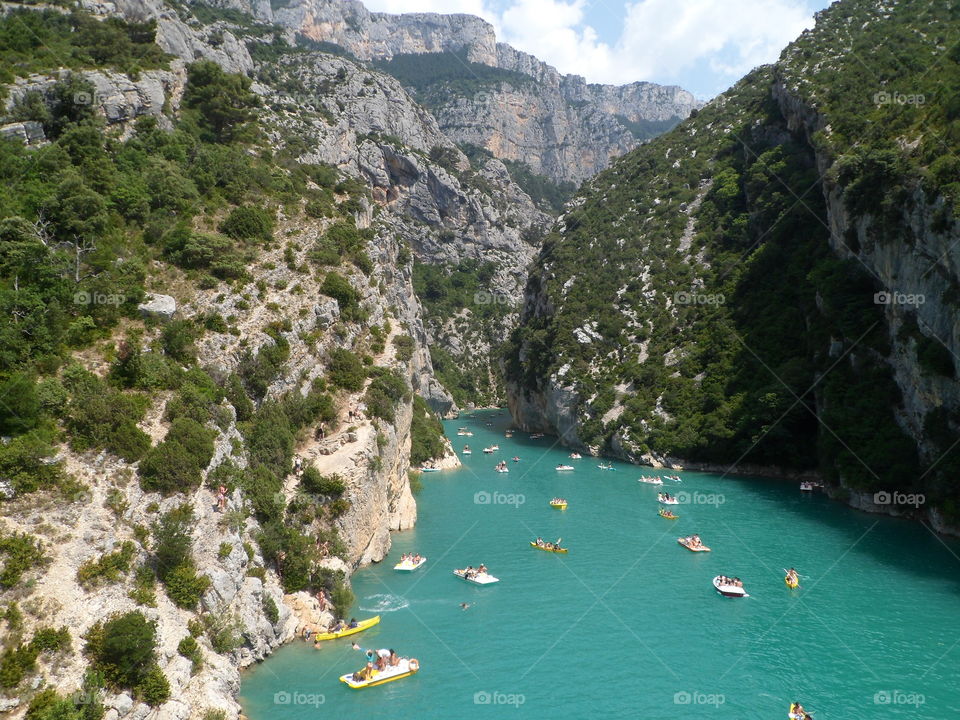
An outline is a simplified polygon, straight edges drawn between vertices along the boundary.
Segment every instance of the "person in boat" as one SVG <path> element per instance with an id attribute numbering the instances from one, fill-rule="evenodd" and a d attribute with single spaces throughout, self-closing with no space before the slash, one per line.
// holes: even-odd
<path id="1" fill-rule="evenodd" d="M 355 618 L 351 618 L 349 625 L 349 628 L 352 629 L 358 627 L 358 622 Z"/>
<path id="2" fill-rule="evenodd" d="M 487 567 L 482 563 L 481 563 L 477 570 L 477 574 L 483 574 L 487 573 Z"/>
<path id="3" fill-rule="evenodd" d="M 390 655 L 388 659 L 388 663 L 390 667 L 395 667 L 399 664 L 400 658 L 394 649 L 390 649 Z"/>
<path id="4" fill-rule="evenodd" d="M 799 579 L 797 571 L 791 567 L 787 574 L 787 578 L 790 582 L 797 583 Z"/>
<path id="5" fill-rule="evenodd" d="M 344 620 L 340 618 L 334 625 L 331 629 L 330 632 L 338 632 L 346 628 L 346 624 Z"/>
<path id="6" fill-rule="evenodd" d="M 702 545 L 701 539 L 698 534 L 695 534 L 689 538 L 690 541 L 693 546 L 698 547 Z"/>
<path id="7" fill-rule="evenodd" d="M 371 679 L 374 673 L 374 667 L 372 662 L 367 662 L 366 666 L 353 674 L 352 678 L 354 682 L 363 682 Z"/>

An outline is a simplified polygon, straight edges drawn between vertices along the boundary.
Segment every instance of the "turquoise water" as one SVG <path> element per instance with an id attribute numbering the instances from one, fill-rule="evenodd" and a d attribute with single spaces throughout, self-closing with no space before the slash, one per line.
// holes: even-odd
<path id="1" fill-rule="evenodd" d="M 251 720 L 305 720 L 309 718 L 582 718 L 587 717 L 710 718 L 785 718 L 789 700 L 800 699 L 818 720 L 879 718 L 946 719 L 960 713 L 960 545 L 937 538 L 919 524 L 862 514 L 818 495 L 800 494 L 796 484 L 683 472 L 681 484 L 667 483 L 667 491 L 687 493 L 699 503 L 674 507 L 678 521 L 657 516 L 656 488 L 635 481 L 651 470 L 615 463 L 616 471 L 599 471 L 596 459 L 569 460 L 553 439 L 503 438 L 508 416 L 480 412 L 445 424 L 458 452 L 466 441 L 475 450 L 461 469 L 424 475 L 416 530 L 396 534 L 388 560 L 354 574 L 357 618 L 382 614 L 381 624 L 355 637 L 362 647 L 390 647 L 421 660 L 419 675 L 357 692 L 338 682 L 338 676 L 363 665 L 347 639 L 326 643 L 320 651 L 302 642 L 291 643 L 244 677 L 240 700 Z M 485 562 L 501 582 L 490 587 L 475 587 L 451 575 L 452 568 Z M 710 580 L 719 573 L 742 577 L 750 598 L 728 600 L 715 594 Z M 393 572 L 392 565 L 408 550 L 426 554 L 429 562 L 412 575 Z M 560 535 L 571 553 L 565 556 L 534 550 L 527 543 L 539 534 L 552 541 Z M 694 554 L 677 545 L 676 537 L 698 532 L 714 552 Z M 801 587 L 793 592 L 784 585 L 782 569 L 791 565 L 801 572 Z M 522 458 L 504 475 L 492 471 L 497 459 Z M 564 513 L 547 506 L 554 494 L 565 496 L 571 505 Z M 494 442 L 502 449 L 491 457 L 479 451 Z M 457 426 L 470 426 L 474 437 L 457 437 Z M 553 468 L 568 461 L 577 471 L 562 474 Z"/>

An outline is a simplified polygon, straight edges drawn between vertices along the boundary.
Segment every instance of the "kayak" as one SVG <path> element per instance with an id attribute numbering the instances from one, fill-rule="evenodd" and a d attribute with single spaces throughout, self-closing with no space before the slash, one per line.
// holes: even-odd
<path id="1" fill-rule="evenodd" d="M 438 472 L 440 468 L 422 467 L 421 466 L 420 471 L 424 473 L 434 472 Z"/>
<path id="2" fill-rule="evenodd" d="M 665 508 L 660 508 L 658 512 L 659 516 L 668 519 L 678 519 L 679 517 L 671 512 L 664 509 Z"/>
<path id="3" fill-rule="evenodd" d="M 718 593 L 725 597 L 749 597 L 744 588 L 737 585 L 727 584 L 720 581 L 720 576 L 716 576 L 713 580 L 713 584 Z"/>
<path id="4" fill-rule="evenodd" d="M 380 685 L 407 677 L 418 672 L 419 664 L 416 658 L 401 659 L 396 667 L 388 667 L 382 671 L 374 670 L 372 675 L 368 680 L 354 681 L 354 673 L 343 674 L 339 679 L 353 689 L 361 689 Z"/>
<path id="5" fill-rule="evenodd" d="M 552 502 L 551 501 L 550 506 L 557 509 L 562 509 L 562 510 L 567 508 L 567 504 L 566 502 L 560 503 L 556 503 Z"/>
<path id="6" fill-rule="evenodd" d="M 487 573 L 481 573 L 467 578 L 463 570 L 454 570 L 453 574 L 471 583 L 479 585 L 486 585 L 499 582 L 499 579 Z"/>
<path id="7" fill-rule="evenodd" d="M 422 557 L 419 562 L 413 562 L 409 560 L 399 562 L 394 567 L 394 571 L 411 572 L 417 569 L 425 563 L 427 559 L 426 557 Z"/>
<path id="8" fill-rule="evenodd" d="M 352 628 L 348 628 L 335 632 L 318 633 L 312 636 L 313 641 L 332 640 L 351 635 L 361 632 L 379 623 L 381 619 L 379 615 L 372 618 L 358 622 L 357 626 Z"/>
<path id="9" fill-rule="evenodd" d="M 610 471 L 614 471 L 617 469 L 611 465 L 597 465 L 598 469 L 603 470 Z"/>
<path id="10" fill-rule="evenodd" d="M 559 465 L 554 468 L 558 471 L 572 471 L 576 469 L 572 466 L 566 465 Z"/>
<path id="11" fill-rule="evenodd" d="M 789 576 L 785 576 L 784 580 L 786 585 L 791 589 L 796 589 L 799 585 L 799 581 L 795 579 L 791 579 Z"/>
<path id="12" fill-rule="evenodd" d="M 689 550 L 693 552 L 710 552 L 712 549 L 704 545 L 694 546 L 690 545 L 686 540 L 686 538 L 678 538 L 677 542 Z"/>
<path id="13" fill-rule="evenodd" d="M 560 553 L 564 554 L 568 552 L 568 548 L 551 548 L 539 545 L 535 542 L 531 541 L 530 544 L 533 547 L 537 549 L 549 552 Z"/>

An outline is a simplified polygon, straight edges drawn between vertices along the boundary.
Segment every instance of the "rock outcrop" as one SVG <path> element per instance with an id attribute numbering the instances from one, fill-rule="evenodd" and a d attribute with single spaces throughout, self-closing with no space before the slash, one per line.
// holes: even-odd
<path id="1" fill-rule="evenodd" d="M 453 92 L 431 103 L 431 110 L 444 133 L 457 143 L 469 143 L 486 149 L 498 158 L 523 162 L 537 173 L 561 181 L 581 182 L 609 165 L 612 159 L 635 147 L 641 140 L 629 125 L 654 121 L 651 135 L 684 118 L 701 104 L 688 92 L 678 87 L 639 82 L 619 87 L 586 83 L 582 77 L 562 74 L 536 58 L 497 41 L 492 25 L 475 16 L 420 13 L 397 15 L 370 12 L 355 0 L 304 0 L 273 10 L 272 21 L 308 38 L 338 44 L 361 60 L 384 61 L 401 54 L 464 53 L 469 61 L 517 74 L 533 82 L 491 82 L 480 91 L 466 96 Z"/>

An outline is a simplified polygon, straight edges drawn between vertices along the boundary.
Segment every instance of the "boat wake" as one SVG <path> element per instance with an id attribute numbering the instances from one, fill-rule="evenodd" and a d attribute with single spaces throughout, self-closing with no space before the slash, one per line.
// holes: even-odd
<path id="1" fill-rule="evenodd" d="M 376 594 L 365 598 L 361 601 L 360 610 L 367 612 L 381 613 L 398 611 L 409 606 L 409 602 L 405 598 L 391 594 Z"/>

